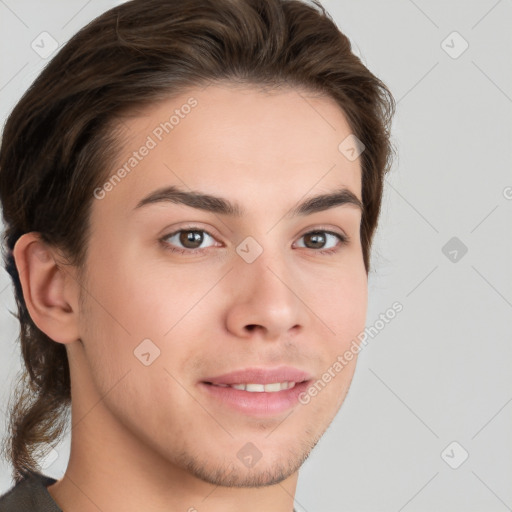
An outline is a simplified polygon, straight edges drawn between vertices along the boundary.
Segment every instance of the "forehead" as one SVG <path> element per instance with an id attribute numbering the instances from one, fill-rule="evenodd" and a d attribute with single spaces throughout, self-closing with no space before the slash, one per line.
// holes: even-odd
<path id="1" fill-rule="evenodd" d="M 124 120 L 122 126 L 120 150 L 110 174 L 114 178 L 101 207 L 127 212 L 134 208 L 143 195 L 163 186 L 173 185 L 228 197 L 236 197 L 238 202 L 254 203 L 256 194 L 259 204 L 282 204 L 287 196 L 294 203 L 312 191 L 323 193 L 345 186 L 361 199 L 361 174 L 360 159 L 349 161 L 339 149 L 339 144 L 351 134 L 351 129 L 341 109 L 333 99 L 290 88 L 268 91 L 255 88 L 229 85 L 211 85 L 205 88 L 192 89 L 178 96 L 152 105 Z"/>

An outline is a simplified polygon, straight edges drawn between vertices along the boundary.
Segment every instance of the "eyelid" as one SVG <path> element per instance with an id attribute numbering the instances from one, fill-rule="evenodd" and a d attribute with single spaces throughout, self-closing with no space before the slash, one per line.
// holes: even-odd
<path id="1" fill-rule="evenodd" d="M 194 222 L 190 222 L 182 225 L 167 227 L 163 230 L 162 238 L 167 238 L 178 233 L 182 231 L 199 231 L 203 232 L 207 234 L 213 238 L 218 239 L 219 237 L 216 233 L 218 232 L 213 228 L 203 226 Z"/>
<path id="2" fill-rule="evenodd" d="M 300 234 L 298 238 L 300 238 L 310 233 L 319 231 L 334 235 L 341 237 L 344 241 L 349 242 L 351 241 L 351 237 L 348 236 L 341 228 L 330 225 L 315 225 L 317 226 L 307 228 Z"/>

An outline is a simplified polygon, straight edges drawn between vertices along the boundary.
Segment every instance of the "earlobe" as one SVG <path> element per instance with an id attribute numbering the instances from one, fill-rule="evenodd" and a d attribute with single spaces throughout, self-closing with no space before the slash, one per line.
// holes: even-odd
<path id="1" fill-rule="evenodd" d="M 16 242 L 13 253 L 23 291 L 24 299 L 29 313 L 36 326 L 54 341 L 62 343 L 71 343 L 80 337 L 78 327 L 78 284 L 68 270 L 58 263 L 55 251 L 42 241 L 39 233 L 32 232 L 22 235 Z"/>

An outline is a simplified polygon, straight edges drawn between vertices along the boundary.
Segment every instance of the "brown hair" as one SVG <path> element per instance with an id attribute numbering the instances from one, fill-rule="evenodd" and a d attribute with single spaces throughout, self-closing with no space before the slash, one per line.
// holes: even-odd
<path id="1" fill-rule="evenodd" d="M 78 32 L 54 57 L 17 104 L 5 125 L 0 153 L 0 196 L 5 227 L 4 257 L 5 266 L 13 281 L 20 325 L 21 350 L 26 368 L 13 395 L 10 410 L 10 432 L 4 443 L 4 451 L 12 463 L 14 480 L 19 481 L 27 471 L 35 471 L 38 452 L 45 443 L 55 444 L 66 428 L 71 398 L 69 368 L 65 346 L 52 340 L 35 325 L 27 311 L 12 250 L 19 237 L 26 232 L 38 232 L 44 242 L 66 253 L 69 262 L 81 269 L 84 263 L 89 235 L 89 216 L 95 188 L 101 186 L 108 177 L 119 142 L 116 138 L 116 121 L 121 115 L 200 85 L 221 81 L 227 81 L 266 87 L 285 85 L 330 96 L 342 108 L 355 135 L 367 147 L 361 155 L 363 212 L 360 230 L 365 268 L 369 271 L 370 248 L 380 211 L 384 176 L 389 168 L 393 151 L 389 131 L 395 105 L 392 95 L 381 81 L 370 72 L 352 52 L 350 41 L 342 34 L 317 0 L 307 3 L 301 0 L 133 0 L 106 12 Z"/>

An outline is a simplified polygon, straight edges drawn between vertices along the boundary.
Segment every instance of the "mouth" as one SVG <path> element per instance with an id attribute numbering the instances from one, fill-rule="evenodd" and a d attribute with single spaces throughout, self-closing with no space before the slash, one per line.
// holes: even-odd
<path id="1" fill-rule="evenodd" d="M 277 368 L 250 368 L 237 371 L 204 380 L 199 383 L 199 387 L 207 394 L 210 404 L 249 416 L 264 417 L 276 416 L 297 405 L 299 395 L 306 390 L 312 380 L 311 376 L 305 372 L 291 367 L 281 367 Z"/>
<path id="2" fill-rule="evenodd" d="M 248 383 L 230 384 L 232 385 L 224 384 L 216 384 L 209 382 L 204 383 L 220 387 L 230 387 L 235 389 L 249 392 L 254 393 L 268 392 L 270 393 L 277 392 L 293 388 L 297 383 L 293 381 L 286 381 L 284 382 L 270 383 L 266 384 L 260 383 Z"/>

